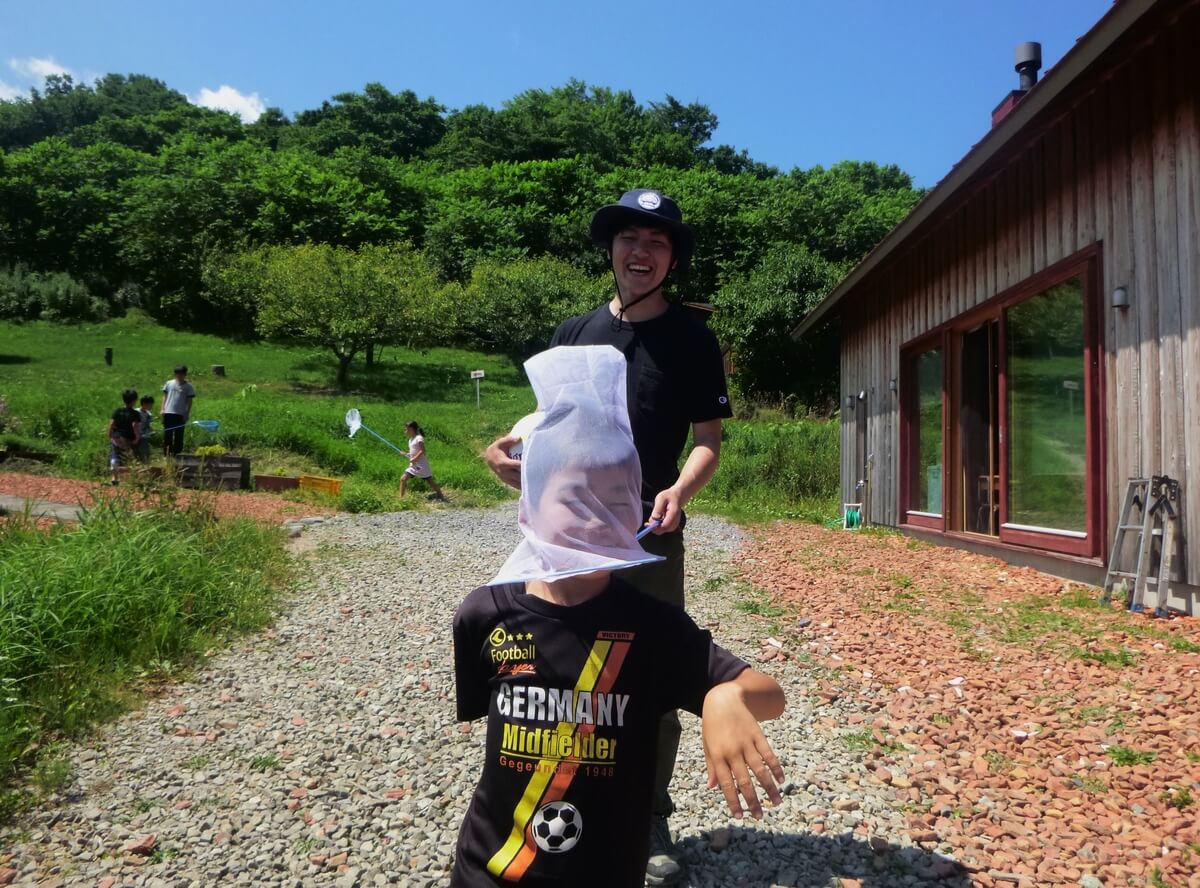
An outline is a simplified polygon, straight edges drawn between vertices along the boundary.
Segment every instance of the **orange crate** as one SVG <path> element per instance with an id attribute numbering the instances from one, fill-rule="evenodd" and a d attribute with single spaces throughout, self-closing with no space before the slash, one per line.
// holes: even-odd
<path id="1" fill-rule="evenodd" d="M 299 485 L 301 489 L 315 490 L 335 496 L 339 494 L 342 483 L 341 479 L 312 475 L 301 475 L 299 481 Z"/>

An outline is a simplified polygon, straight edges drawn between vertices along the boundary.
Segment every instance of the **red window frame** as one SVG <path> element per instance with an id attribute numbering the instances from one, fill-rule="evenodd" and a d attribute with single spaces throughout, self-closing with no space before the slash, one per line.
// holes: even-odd
<path id="1" fill-rule="evenodd" d="M 1104 381 L 1100 363 L 1103 355 L 1101 290 L 1102 280 L 1102 249 L 1098 243 L 1041 271 L 1004 292 L 901 346 L 900 359 L 899 523 L 981 541 L 990 541 L 1083 557 L 1102 557 L 1106 548 L 1103 519 L 1105 504 L 1104 467 Z M 1081 278 L 1083 288 L 1085 468 L 1085 531 L 1081 536 L 1071 532 L 1015 526 L 1008 520 L 1009 453 L 1007 377 L 1006 309 L 1035 297 L 1050 288 L 1077 275 Z M 952 359 L 954 338 L 985 320 L 999 319 L 998 421 L 1000 442 L 998 463 L 1000 516 L 997 536 L 970 534 L 950 528 L 952 498 L 959 495 L 960 479 L 955 471 L 952 447 L 957 440 L 958 410 L 954 401 L 951 380 L 958 362 Z M 912 511 L 915 458 L 913 436 L 918 433 L 916 358 L 935 346 L 942 348 L 943 489 L 942 515 L 938 517 Z"/>

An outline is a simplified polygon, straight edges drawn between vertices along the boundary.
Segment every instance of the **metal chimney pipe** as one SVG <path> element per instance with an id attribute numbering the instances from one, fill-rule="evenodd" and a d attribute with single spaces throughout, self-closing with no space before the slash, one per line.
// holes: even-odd
<path id="1" fill-rule="evenodd" d="M 1042 65 L 1041 43 L 1036 42 L 1026 42 L 1017 45 L 1015 52 L 1015 69 L 1020 78 L 1019 89 L 1023 91 L 1029 90 L 1037 83 L 1038 73 Z"/>

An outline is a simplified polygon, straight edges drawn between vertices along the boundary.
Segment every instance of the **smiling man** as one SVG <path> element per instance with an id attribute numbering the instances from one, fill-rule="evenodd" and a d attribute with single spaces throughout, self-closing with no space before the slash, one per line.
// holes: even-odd
<path id="1" fill-rule="evenodd" d="M 610 301 L 591 312 L 563 321 L 549 345 L 613 345 L 628 361 L 627 394 L 630 421 L 642 471 L 643 520 L 662 524 L 642 542 L 644 549 L 666 560 L 625 571 L 626 580 L 645 594 L 684 607 L 684 507 L 715 473 L 719 458 L 722 420 L 732 415 L 718 342 L 703 323 L 666 299 L 663 288 L 672 274 L 688 270 L 694 249 L 694 236 L 675 201 L 651 189 L 626 191 L 617 203 L 601 207 L 592 218 L 590 238 L 608 251 L 617 292 Z M 667 820 L 674 808 L 668 793 L 681 730 L 677 716 L 670 712 L 660 726 L 651 835 L 651 855 L 646 876 L 647 885 L 671 885 L 683 877 Z M 520 488 L 520 462 L 509 458 L 508 450 L 518 439 L 507 436 L 492 443 L 484 456 L 494 473 L 508 485 Z M 679 468 L 690 431 L 693 446 Z"/>

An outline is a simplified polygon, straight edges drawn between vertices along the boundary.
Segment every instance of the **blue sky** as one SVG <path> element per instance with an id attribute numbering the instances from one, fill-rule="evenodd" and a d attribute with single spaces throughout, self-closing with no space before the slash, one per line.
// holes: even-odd
<path id="1" fill-rule="evenodd" d="M 57 0 L 53 3 L 11 3 L 0 18 L 0 99 L 24 93 L 48 71 L 64 70 L 85 81 L 107 72 L 149 74 L 205 104 L 222 105 L 250 117 L 262 106 L 278 106 L 290 114 L 371 81 L 433 97 L 450 108 L 481 102 L 495 107 L 527 88 L 551 88 L 573 78 L 632 92 L 642 104 L 672 96 L 709 105 L 721 122 L 715 138 L 785 170 L 853 159 L 899 164 L 922 186 L 933 185 L 988 130 L 991 110 L 1017 82 L 1011 55 L 1017 42 L 1040 40 L 1048 68 L 1111 7 L 1111 0 L 765 0 L 636 3 L 619 0 L 595 4 L 550 0 L 412 2 L 408 0 L 366 0 L 338 5 L 310 0 L 209 0 L 205 5 L 145 0 Z"/>

